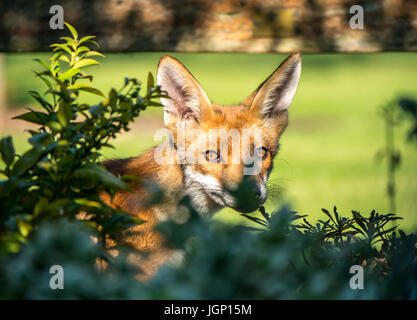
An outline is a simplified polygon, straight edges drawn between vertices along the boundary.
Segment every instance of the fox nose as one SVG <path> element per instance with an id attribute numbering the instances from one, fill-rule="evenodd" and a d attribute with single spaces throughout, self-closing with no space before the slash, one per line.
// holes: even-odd
<path id="1" fill-rule="evenodd" d="M 255 184 L 252 185 L 252 190 L 251 190 L 253 195 L 259 200 L 261 199 L 262 194 L 260 188 Z"/>
<path id="2" fill-rule="evenodd" d="M 253 180 L 247 179 L 245 180 L 250 183 L 248 183 L 249 190 L 248 190 L 250 194 L 254 196 L 258 202 L 259 201 L 262 205 L 265 202 L 267 194 L 265 185 L 261 182 L 260 182 Z"/>
<path id="3" fill-rule="evenodd" d="M 265 184 L 261 181 L 252 177 L 245 177 L 236 190 L 231 190 L 229 191 L 234 198 L 235 196 L 236 204 L 232 208 L 240 212 L 244 213 L 253 212 L 261 205 L 266 201 L 267 194 Z"/>

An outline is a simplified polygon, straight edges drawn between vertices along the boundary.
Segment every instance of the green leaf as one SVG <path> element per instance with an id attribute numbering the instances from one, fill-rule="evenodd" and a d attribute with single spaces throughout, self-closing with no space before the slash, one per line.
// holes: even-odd
<path id="1" fill-rule="evenodd" d="M 8 167 L 9 166 L 11 165 L 15 157 L 15 151 L 11 136 L 9 136 L 0 140 L 0 149 L 1 157 Z"/>
<path id="2" fill-rule="evenodd" d="M 38 101 L 38 102 L 42 107 L 48 111 L 52 111 L 53 109 L 52 105 L 39 95 L 39 93 L 35 91 L 29 91 L 29 93 L 34 99 Z"/>
<path id="3" fill-rule="evenodd" d="M 123 189 L 127 189 L 127 184 L 108 171 L 104 168 L 96 164 L 87 164 L 82 168 L 75 171 L 74 175 L 78 178 L 92 179 L 101 182 L 105 185 L 112 188 Z"/>
<path id="4" fill-rule="evenodd" d="M 35 72 L 35 75 L 43 81 L 49 89 L 53 89 L 53 87 L 50 81 L 43 76 L 43 74 Z"/>
<path id="5" fill-rule="evenodd" d="M 336 223 L 333 218 L 332 216 L 327 209 L 321 208 L 323 209 L 321 209 L 323 213 L 324 213 L 330 218 L 332 222 L 336 224 Z"/>
<path id="6" fill-rule="evenodd" d="M 50 121 L 47 123 L 47 127 L 48 126 L 52 129 L 56 131 L 61 131 L 62 129 L 62 127 L 60 123 L 56 121 Z"/>
<path id="7" fill-rule="evenodd" d="M 45 69 L 50 71 L 51 69 L 51 67 L 46 63 L 42 60 L 40 59 L 34 59 L 34 61 L 35 61 L 42 65 Z"/>
<path id="8" fill-rule="evenodd" d="M 154 80 L 153 76 L 151 72 L 148 73 L 147 86 L 147 92 L 150 92 L 150 90 L 153 86 L 154 88 Z"/>
<path id="9" fill-rule="evenodd" d="M 67 103 L 63 102 L 61 103 L 60 103 L 57 115 L 58 120 L 63 127 L 65 127 L 70 121 L 72 117 L 72 115 L 71 106 Z"/>
<path id="10" fill-rule="evenodd" d="M 38 217 L 41 213 L 47 210 L 48 206 L 48 200 L 45 198 L 41 198 L 36 204 L 34 207 L 33 212 L 34 217 Z"/>
<path id="11" fill-rule="evenodd" d="M 109 105 L 113 107 L 116 105 L 117 99 L 117 93 L 115 89 L 113 88 L 112 88 L 109 93 Z"/>
<path id="12" fill-rule="evenodd" d="M 23 114 L 20 115 L 13 118 L 11 119 L 18 119 L 26 121 L 37 124 L 44 125 L 49 121 L 50 117 L 51 116 L 47 114 L 42 112 L 34 111 L 30 111 L 30 112 Z"/>
<path id="13" fill-rule="evenodd" d="M 247 214 L 241 214 L 241 216 L 243 216 L 248 219 L 258 224 L 263 226 L 268 227 L 268 224 L 264 221 L 256 217 L 251 216 Z"/>
<path id="14" fill-rule="evenodd" d="M 77 49 L 76 53 L 77 51 L 77 54 L 79 54 L 83 52 L 87 52 L 91 50 L 87 47 L 85 46 L 81 46 Z"/>
<path id="15" fill-rule="evenodd" d="M 81 206 L 93 207 L 100 208 L 102 207 L 101 203 L 97 202 L 98 201 L 93 201 L 86 198 L 82 198 L 78 199 L 73 200 L 78 204 L 83 205 Z"/>
<path id="16" fill-rule="evenodd" d="M 73 48 L 75 50 L 77 46 L 73 38 L 67 37 L 61 37 L 59 38 L 67 42 L 67 44 Z"/>
<path id="17" fill-rule="evenodd" d="M 90 40 L 95 38 L 95 36 L 86 36 L 84 37 L 79 40 L 79 44 L 81 44 L 85 42 L 93 42 Z"/>
<path id="18" fill-rule="evenodd" d="M 18 227 L 19 231 L 20 232 L 22 236 L 26 237 L 29 235 L 33 228 L 32 227 L 27 221 L 21 218 L 16 218 L 16 223 Z"/>
<path id="19" fill-rule="evenodd" d="M 73 27 L 69 24 L 70 23 L 64 22 L 67 27 L 71 33 L 73 37 L 74 40 L 77 40 L 78 38 L 78 34 L 74 27 Z"/>
<path id="20" fill-rule="evenodd" d="M 78 84 L 70 86 L 69 85 L 68 89 L 73 91 L 77 91 L 77 90 L 89 92 L 100 96 L 105 97 L 105 95 L 99 90 L 87 84 Z"/>
<path id="21" fill-rule="evenodd" d="M 96 56 L 105 57 L 104 55 L 99 52 L 95 51 L 91 51 L 87 52 L 85 56 L 88 57 L 92 56 Z"/>
<path id="22" fill-rule="evenodd" d="M 23 173 L 29 169 L 36 164 L 39 159 L 42 155 L 44 151 L 43 147 L 37 146 L 29 150 L 20 157 L 14 165 L 12 170 L 11 173 L 13 175 L 18 175 Z"/>
<path id="23" fill-rule="evenodd" d="M 54 47 L 53 52 L 61 50 L 66 52 L 67 53 L 71 56 L 73 52 L 71 50 L 68 46 L 69 45 L 63 44 L 54 44 L 50 45 L 50 47 Z"/>
<path id="24" fill-rule="evenodd" d="M 81 71 L 81 75 L 83 76 L 79 76 L 79 79 L 87 79 L 91 82 L 93 81 L 93 77 L 92 75 L 88 75 Z"/>
<path id="25" fill-rule="evenodd" d="M 100 63 L 93 59 L 83 59 L 76 63 L 75 62 L 74 68 L 83 68 L 91 65 L 95 65 L 100 64 Z"/>
<path id="26" fill-rule="evenodd" d="M 64 73 L 60 75 L 59 75 L 58 79 L 61 81 L 64 81 L 74 76 L 80 72 L 80 69 L 76 68 L 71 68 Z"/>
<path id="27" fill-rule="evenodd" d="M 356 211 L 352 211 L 353 217 L 355 222 L 366 232 L 368 231 L 368 229 L 366 225 L 366 220 L 362 217 L 360 213 Z"/>
<path id="28" fill-rule="evenodd" d="M 69 64 L 70 64 L 70 60 L 69 59 L 66 55 L 63 54 L 59 56 L 58 60 L 60 60 Z"/>

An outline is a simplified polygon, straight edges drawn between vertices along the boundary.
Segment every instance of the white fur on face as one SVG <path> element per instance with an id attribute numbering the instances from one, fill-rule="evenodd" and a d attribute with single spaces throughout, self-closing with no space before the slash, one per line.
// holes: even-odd
<path id="1" fill-rule="evenodd" d="M 226 191 L 224 189 L 221 183 L 215 177 L 197 172 L 193 171 L 191 167 L 187 166 L 184 172 L 185 176 L 186 192 L 191 198 L 192 203 L 195 209 L 203 216 L 210 216 L 225 206 L 234 208 L 237 204 L 237 200 Z M 267 199 L 267 190 L 265 184 L 261 180 L 258 184 L 261 194 L 262 203 Z"/>
<path id="2" fill-rule="evenodd" d="M 261 193 L 260 197 L 262 201 L 262 202 L 266 201 L 267 195 L 267 190 L 265 185 L 266 184 L 261 181 L 258 185 L 259 188 Z"/>
<path id="3" fill-rule="evenodd" d="M 185 193 L 190 196 L 193 205 L 195 209 L 200 214 L 204 216 L 210 216 L 212 215 L 226 205 L 222 200 L 221 197 L 213 198 L 213 193 L 218 193 L 222 192 L 222 187 L 218 180 L 211 176 L 202 174 L 198 172 L 193 171 L 190 166 L 186 166 L 184 172 L 186 189 Z"/>

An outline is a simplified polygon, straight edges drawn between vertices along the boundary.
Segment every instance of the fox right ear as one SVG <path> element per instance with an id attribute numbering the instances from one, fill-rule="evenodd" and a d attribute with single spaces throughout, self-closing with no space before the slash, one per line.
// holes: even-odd
<path id="1" fill-rule="evenodd" d="M 163 56 L 160 60 L 157 72 L 157 84 L 167 93 L 170 98 L 160 98 L 164 108 L 164 119 L 166 127 L 182 120 L 193 120 L 198 123 L 203 116 L 212 112 L 212 106 L 206 94 L 198 82 L 186 68 L 175 58 L 168 56 Z"/>
<path id="2" fill-rule="evenodd" d="M 250 96 L 243 101 L 244 106 L 245 105 L 262 117 L 269 118 L 279 115 L 287 111 L 294 97 L 300 79 L 302 58 L 300 53 L 297 52 L 290 55 Z"/>

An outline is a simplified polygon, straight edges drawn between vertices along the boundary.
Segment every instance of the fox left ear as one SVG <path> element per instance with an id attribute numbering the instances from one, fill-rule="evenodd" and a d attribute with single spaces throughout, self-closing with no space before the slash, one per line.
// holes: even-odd
<path id="1" fill-rule="evenodd" d="M 265 81 L 247 98 L 241 103 L 245 105 L 262 117 L 273 117 L 287 111 L 293 100 L 299 82 L 301 71 L 301 63 L 302 59 L 300 53 L 297 52 L 290 55 Z"/>
<path id="2" fill-rule="evenodd" d="M 160 60 L 157 72 L 157 82 L 168 94 L 170 98 L 160 98 L 164 108 L 164 119 L 166 126 L 175 125 L 181 121 L 191 121 L 191 123 L 199 122 L 204 116 L 210 116 L 212 111 L 212 106 L 206 94 L 198 82 L 182 63 L 170 56 L 163 56 Z"/>

